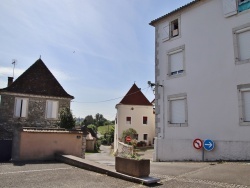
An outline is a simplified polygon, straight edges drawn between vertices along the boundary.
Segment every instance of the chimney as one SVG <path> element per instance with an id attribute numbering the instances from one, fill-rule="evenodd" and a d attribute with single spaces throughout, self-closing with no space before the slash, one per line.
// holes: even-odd
<path id="1" fill-rule="evenodd" d="M 7 84 L 8 88 L 13 82 L 13 77 L 8 77 L 8 86 Z"/>

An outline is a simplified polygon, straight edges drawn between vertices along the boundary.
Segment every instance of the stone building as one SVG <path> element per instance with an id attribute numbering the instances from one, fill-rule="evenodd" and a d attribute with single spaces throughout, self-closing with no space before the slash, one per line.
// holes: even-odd
<path id="1" fill-rule="evenodd" d="M 70 107 L 70 102 L 74 97 L 70 95 L 66 92 L 47 67 L 41 59 L 39 59 L 13 82 L 13 78 L 9 76 L 8 82 L 8 86 L 0 90 L 0 140 L 5 139 L 11 139 L 13 131 L 17 130 L 18 128 L 25 127 L 50 128 L 54 128 L 57 127 L 58 115 L 61 109 L 65 107 Z"/>

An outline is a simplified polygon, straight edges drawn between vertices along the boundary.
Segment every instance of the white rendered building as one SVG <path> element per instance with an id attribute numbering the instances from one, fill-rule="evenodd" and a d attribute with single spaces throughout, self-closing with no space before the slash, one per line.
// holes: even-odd
<path id="1" fill-rule="evenodd" d="M 149 24 L 155 27 L 155 65 L 156 99 L 155 103 L 156 123 L 156 132 L 154 160 L 159 161 L 192 160 L 196 161 L 209 160 L 250 160 L 250 9 L 250 0 L 196 0 L 154 20 Z M 208 152 L 202 148 L 196 150 L 194 140 L 198 138 L 203 141 L 209 139 L 213 141 L 214 145 L 214 149 Z"/>
<path id="2" fill-rule="evenodd" d="M 118 141 L 123 141 L 122 139 L 122 135 L 123 131 L 128 130 L 126 129 L 132 128 L 137 131 L 137 135 L 134 135 L 134 140 L 135 138 L 138 142 L 140 141 L 144 141 L 148 145 L 154 144 L 153 143 L 153 142 L 155 135 L 155 116 L 153 110 L 153 106 L 144 95 L 141 91 L 136 85 L 137 84 L 133 84 L 133 85 L 125 96 L 120 102 L 120 103 L 116 105 L 117 112 L 115 124 L 114 147 L 114 152 L 115 150 L 116 152 L 118 144 L 117 146 Z"/>

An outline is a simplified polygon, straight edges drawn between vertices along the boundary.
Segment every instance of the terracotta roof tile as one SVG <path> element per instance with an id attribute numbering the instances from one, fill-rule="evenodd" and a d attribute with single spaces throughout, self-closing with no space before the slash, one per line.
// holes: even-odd
<path id="1" fill-rule="evenodd" d="M 27 70 L 14 81 L 10 86 L 3 89 L 0 89 L 0 91 L 5 92 L 10 92 L 26 94 L 40 95 L 47 96 L 62 97 L 69 98 L 73 99 L 74 97 L 68 94 L 63 88 L 50 71 L 41 59 L 38 59 L 34 64 L 30 66 Z"/>
<path id="2" fill-rule="evenodd" d="M 141 91 L 137 86 L 138 85 L 134 84 L 133 85 L 128 92 L 121 101 L 120 104 L 133 105 L 141 105 L 152 106 L 152 105 L 149 101 L 144 95 Z"/>

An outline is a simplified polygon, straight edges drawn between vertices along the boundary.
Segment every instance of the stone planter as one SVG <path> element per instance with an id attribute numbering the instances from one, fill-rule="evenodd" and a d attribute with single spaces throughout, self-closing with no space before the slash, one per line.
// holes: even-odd
<path id="1" fill-rule="evenodd" d="M 120 157 L 116 157 L 115 160 L 115 167 L 116 171 L 121 173 L 135 177 L 148 177 L 150 173 L 150 160 L 148 159 L 143 159 L 139 160 L 124 158 Z"/>

